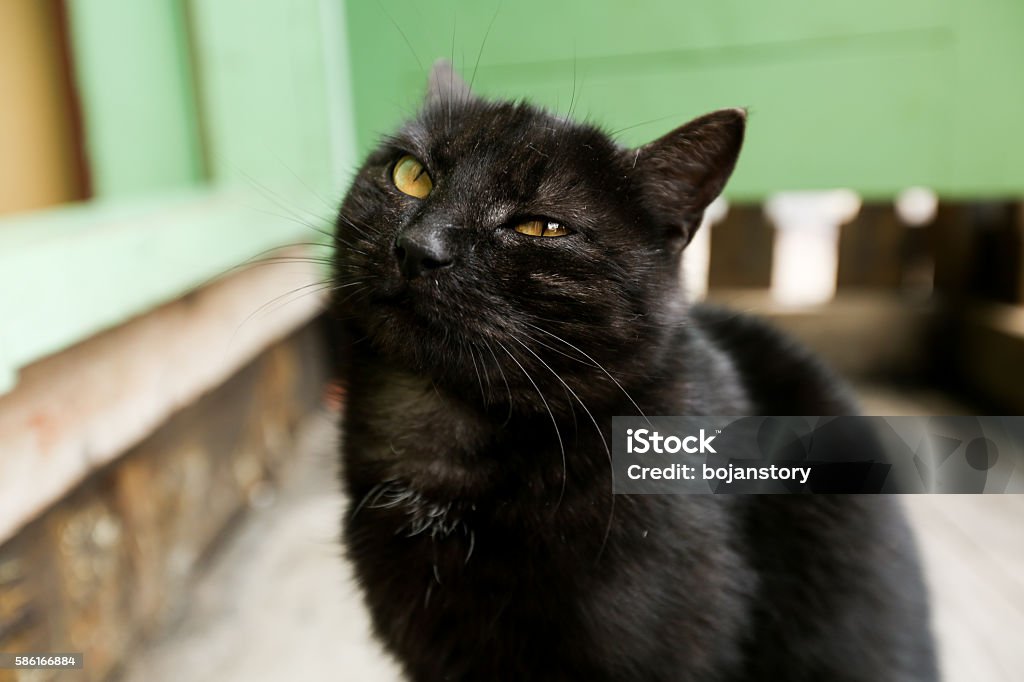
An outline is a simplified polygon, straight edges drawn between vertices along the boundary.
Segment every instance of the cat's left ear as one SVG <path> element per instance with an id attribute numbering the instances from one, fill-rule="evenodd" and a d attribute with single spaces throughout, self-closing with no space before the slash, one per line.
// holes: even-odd
<path id="1" fill-rule="evenodd" d="M 475 98 L 469 86 L 455 70 L 451 62 L 446 59 L 439 59 L 433 65 L 428 80 L 426 99 L 429 104 L 465 101 Z"/>
<path id="2" fill-rule="evenodd" d="M 679 227 L 684 245 L 688 243 L 699 226 L 705 209 L 722 191 L 735 166 L 743 141 L 747 112 L 742 109 L 724 109 L 704 115 L 633 151 L 633 173 L 645 203 L 663 224 Z"/>

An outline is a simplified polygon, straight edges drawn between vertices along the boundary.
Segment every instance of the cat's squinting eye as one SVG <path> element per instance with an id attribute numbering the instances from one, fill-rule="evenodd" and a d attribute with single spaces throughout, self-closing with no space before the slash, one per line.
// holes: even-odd
<path id="1" fill-rule="evenodd" d="M 405 194 L 421 199 L 425 198 L 431 191 L 433 186 L 432 181 L 421 162 L 411 155 L 404 155 L 395 163 L 392 173 L 392 179 L 396 188 Z"/>
<path id="2" fill-rule="evenodd" d="M 563 225 L 555 221 L 547 220 L 531 220 L 516 225 L 515 231 L 528 236 L 545 237 L 559 237 L 568 235 L 571 231 Z"/>

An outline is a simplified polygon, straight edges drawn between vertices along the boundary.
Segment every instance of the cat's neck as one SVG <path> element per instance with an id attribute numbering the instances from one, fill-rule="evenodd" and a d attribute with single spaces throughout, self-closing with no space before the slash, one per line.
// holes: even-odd
<path id="1" fill-rule="evenodd" d="M 430 377 L 400 368 L 371 353 L 363 353 L 353 368 L 348 384 L 345 429 L 346 444 L 360 464 L 374 469 L 380 480 L 405 480 L 418 489 L 438 486 L 457 490 L 480 476 L 479 470 L 470 471 L 468 465 L 476 460 L 475 454 L 493 438 L 493 426 L 484 411 L 460 399 L 435 383 Z"/>
<path id="2" fill-rule="evenodd" d="M 519 405 L 487 402 L 475 383 L 455 388 L 437 377 L 402 366 L 365 344 L 355 346 L 347 370 L 348 388 L 345 424 L 345 460 L 367 489 L 389 481 L 433 499 L 492 499 L 504 490 L 517 499 L 528 495 L 543 499 L 556 491 L 560 500 L 566 494 L 585 497 L 608 487 L 612 416 L 621 415 L 702 415 L 745 414 L 750 407 L 730 356 L 708 339 L 696 324 L 670 326 L 670 337 L 658 346 L 673 351 L 656 354 L 657 362 L 628 375 L 611 376 L 595 367 L 586 390 L 546 391 L 547 399 L 540 402 L 536 385 L 507 392 L 521 401 Z M 606 382 L 605 390 L 594 390 L 597 382 Z"/>

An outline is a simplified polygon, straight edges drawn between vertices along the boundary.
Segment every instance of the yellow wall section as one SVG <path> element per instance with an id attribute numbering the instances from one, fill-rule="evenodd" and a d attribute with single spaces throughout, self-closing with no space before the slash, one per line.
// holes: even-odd
<path id="1" fill-rule="evenodd" d="M 82 198 L 84 185 L 80 168 L 71 97 L 63 54 L 58 0 L 1 0 L 0 5 L 0 215 L 44 207 Z"/>

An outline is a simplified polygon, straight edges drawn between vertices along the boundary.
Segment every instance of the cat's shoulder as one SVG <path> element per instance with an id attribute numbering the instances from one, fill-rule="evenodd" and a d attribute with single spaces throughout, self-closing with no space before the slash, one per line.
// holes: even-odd
<path id="1" fill-rule="evenodd" d="M 739 371 L 746 389 L 761 414 L 789 415 L 814 415 L 857 414 L 859 410 L 847 384 L 807 347 L 762 318 L 714 304 L 701 304 L 691 307 L 690 316 L 694 323 L 718 349 L 729 356 Z"/>
<path id="2" fill-rule="evenodd" d="M 690 318 L 704 333 L 727 349 L 731 348 L 742 351 L 748 348 L 761 348 L 783 353 L 787 355 L 813 355 L 808 350 L 794 339 L 767 320 L 754 314 L 741 312 L 723 305 L 712 303 L 698 303 L 690 308 Z"/>

